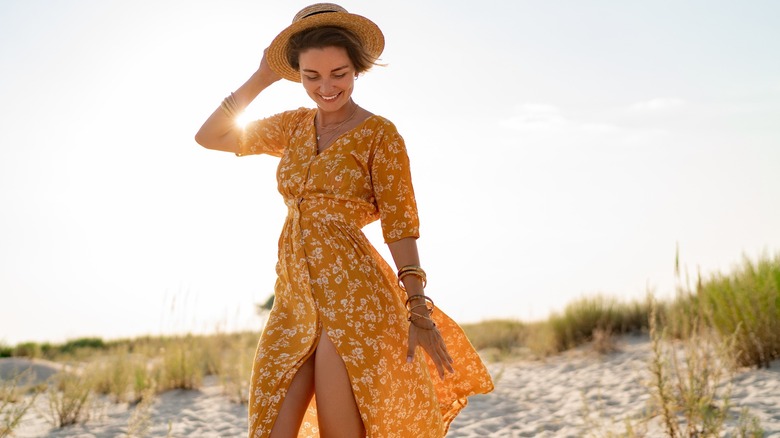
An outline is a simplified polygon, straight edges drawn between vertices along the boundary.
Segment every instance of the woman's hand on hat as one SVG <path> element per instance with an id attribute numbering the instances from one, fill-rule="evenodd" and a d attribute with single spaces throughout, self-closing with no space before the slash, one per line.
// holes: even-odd
<path id="1" fill-rule="evenodd" d="M 263 53 L 263 54 L 257 73 L 261 79 L 269 85 L 282 79 L 278 74 L 271 69 L 269 64 L 267 60 L 267 53 L 268 49 L 266 48 Z"/>
<path id="2" fill-rule="evenodd" d="M 439 330 L 434 327 L 430 329 L 424 329 L 419 327 L 414 324 L 410 324 L 409 329 L 407 360 L 410 363 L 413 359 L 417 345 L 423 348 L 423 349 L 433 361 L 437 369 L 440 378 L 444 380 L 445 374 L 445 370 L 454 373 L 454 370 L 451 364 L 454 362 L 448 352 L 443 338 Z"/>

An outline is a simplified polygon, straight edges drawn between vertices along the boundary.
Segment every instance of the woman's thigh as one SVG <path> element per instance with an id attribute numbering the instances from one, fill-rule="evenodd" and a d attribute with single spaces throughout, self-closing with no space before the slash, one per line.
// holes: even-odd
<path id="1" fill-rule="evenodd" d="M 352 390 L 345 364 L 327 334 L 323 331 L 316 351 L 315 370 L 315 389 L 319 428 L 321 437 L 326 438 L 336 437 L 341 438 L 364 437 L 365 431 Z"/>
<path id="2" fill-rule="evenodd" d="M 303 419 L 314 392 L 315 355 L 311 355 L 299 369 L 291 382 L 281 406 L 280 410 L 271 432 L 270 438 L 293 438 L 297 437 Z"/>

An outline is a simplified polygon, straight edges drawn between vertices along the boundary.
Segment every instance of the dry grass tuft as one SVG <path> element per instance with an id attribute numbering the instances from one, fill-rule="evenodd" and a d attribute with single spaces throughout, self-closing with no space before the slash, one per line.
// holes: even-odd
<path id="1" fill-rule="evenodd" d="M 30 397 L 25 397 L 24 385 L 24 381 L 31 377 L 31 371 L 28 370 L 21 373 L 10 380 L 0 380 L 0 438 L 4 438 L 12 435 L 15 428 L 20 424 L 21 420 L 34 403 L 39 394 L 37 390 L 33 391 Z"/>
<path id="2" fill-rule="evenodd" d="M 616 339 L 610 328 L 599 329 L 595 329 L 593 333 L 591 347 L 593 351 L 601 355 L 605 355 L 619 351 Z"/>
<path id="3" fill-rule="evenodd" d="M 61 428 L 84 421 L 89 418 L 89 404 L 93 396 L 94 382 L 90 370 L 70 370 L 66 369 L 54 376 L 51 381 L 46 393 L 48 400 L 48 419 L 56 427 Z"/>
<path id="4" fill-rule="evenodd" d="M 127 438 L 133 438 L 137 437 L 139 438 L 148 436 L 149 431 L 153 425 L 152 418 L 152 409 L 156 396 L 153 388 L 148 388 L 140 395 L 140 401 L 136 404 L 132 413 L 128 421 Z"/>
<path id="5" fill-rule="evenodd" d="M 738 422 L 737 431 L 728 429 L 725 424 L 731 415 L 730 395 L 734 364 L 732 356 L 734 337 L 722 338 L 709 327 L 701 325 L 696 317 L 692 318 L 686 337 L 680 341 L 670 338 L 663 329 L 659 328 L 655 304 L 651 301 L 650 333 L 652 341 L 652 356 L 649 367 L 652 378 L 649 388 L 655 403 L 655 413 L 661 417 L 666 435 L 673 438 L 681 437 L 731 436 L 738 432 L 740 436 L 762 436 L 763 432 L 754 417 L 746 410 L 741 411 L 737 418 Z"/>
<path id="6" fill-rule="evenodd" d="M 230 339 L 222 353 L 222 361 L 220 379 L 223 385 L 223 391 L 233 402 L 244 404 L 248 402 L 249 392 L 249 380 L 252 370 L 257 339 L 252 333 L 234 336 Z"/>
<path id="7" fill-rule="evenodd" d="M 205 374 L 202 343 L 195 337 L 190 335 L 182 338 L 174 338 L 163 347 L 162 364 L 158 390 L 163 391 L 174 389 L 192 390 L 200 388 Z"/>

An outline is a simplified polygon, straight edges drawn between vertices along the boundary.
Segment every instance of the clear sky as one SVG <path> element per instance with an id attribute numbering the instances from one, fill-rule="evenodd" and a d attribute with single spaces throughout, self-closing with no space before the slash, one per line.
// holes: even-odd
<path id="1" fill-rule="evenodd" d="M 641 299 L 649 288 L 661 296 L 673 295 L 675 247 L 691 273 L 727 271 L 743 258 L 780 252 L 780 3 L 773 1 L 665 0 L 649 2 L 594 1 L 349 1 L 341 2 L 348 10 L 371 18 L 383 29 L 388 44 L 381 60 L 388 64 L 358 79 L 354 99 L 363 106 L 394 121 L 408 144 L 422 222 L 421 257 L 429 276 L 428 294 L 457 321 L 468 322 L 497 317 L 530 320 L 544 317 L 582 295 L 602 294 Z M 275 157 L 238 157 L 201 148 L 192 138 L 202 122 L 257 66 L 263 49 L 307 1 L 1 0 L 0 11 L 0 342 L 58 341 L 81 336 L 113 337 L 192 330 L 259 328 L 253 307 L 272 294 L 277 239 L 286 210 L 275 188 Z M 255 118 L 311 104 L 299 84 L 280 83 L 263 93 L 247 112 Z M 366 232 L 388 257 L 375 223 Z"/>

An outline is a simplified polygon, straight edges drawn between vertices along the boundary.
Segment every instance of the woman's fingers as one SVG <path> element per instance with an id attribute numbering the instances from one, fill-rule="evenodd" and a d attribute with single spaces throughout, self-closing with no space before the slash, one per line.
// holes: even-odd
<path id="1" fill-rule="evenodd" d="M 427 330 L 417 327 L 410 323 L 407 354 L 407 364 L 413 361 L 416 348 L 418 346 L 422 347 L 425 352 L 432 360 L 437 369 L 440 378 L 444 379 L 446 370 L 453 374 L 454 370 L 451 364 L 454 362 L 447 350 L 445 342 L 438 329 Z"/>
<path id="2" fill-rule="evenodd" d="M 409 347 L 410 349 L 417 345 L 421 346 L 432 360 L 437 369 L 439 375 L 442 380 L 445 376 L 445 369 L 453 374 L 454 370 L 451 365 L 453 361 L 446 350 L 446 346 L 442 337 L 437 329 L 429 330 L 420 329 L 411 324 L 410 329 Z M 413 350 L 407 351 L 407 358 L 413 357 Z"/>
<path id="3" fill-rule="evenodd" d="M 413 325 L 410 325 L 409 330 L 408 340 L 407 359 L 407 363 L 411 363 L 413 361 L 416 348 L 418 344 L 418 339 L 416 333 L 417 332 L 413 329 Z"/>
<path id="4" fill-rule="evenodd" d="M 444 366 L 450 373 L 454 373 L 454 370 L 451 364 L 453 361 L 446 349 L 446 347 L 443 342 L 438 345 L 437 351 L 442 362 Z"/>
<path id="5" fill-rule="evenodd" d="M 433 361 L 437 369 L 440 378 L 444 380 L 445 372 L 444 368 L 443 363 L 436 348 L 432 346 L 428 346 L 423 348 L 425 348 L 426 352 Z"/>
<path id="6" fill-rule="evenodd" d="M 282 78 L 271 69 L 267 59 L 267 48 L 263 51 L 263 55 L 260 64 L 259 69 L 263 74 L 268 75 L 274 80 L 272 81 L 277 81 Z"/>
<path id="7" fill-rule="evenodd" d="M 451 373 L 454 373 L 454 369 L 451 365 L 452 360 L 449 355 L 446 349 L 446 346 L 443 339 L 437 330 L 435 334 L 436 342 L 434 348 L 435 352 L 438 357 L 438 361 L 442 366 L 443 368 L 441 372 L 443 379 L 443 370 L 444 368 Z"/>

